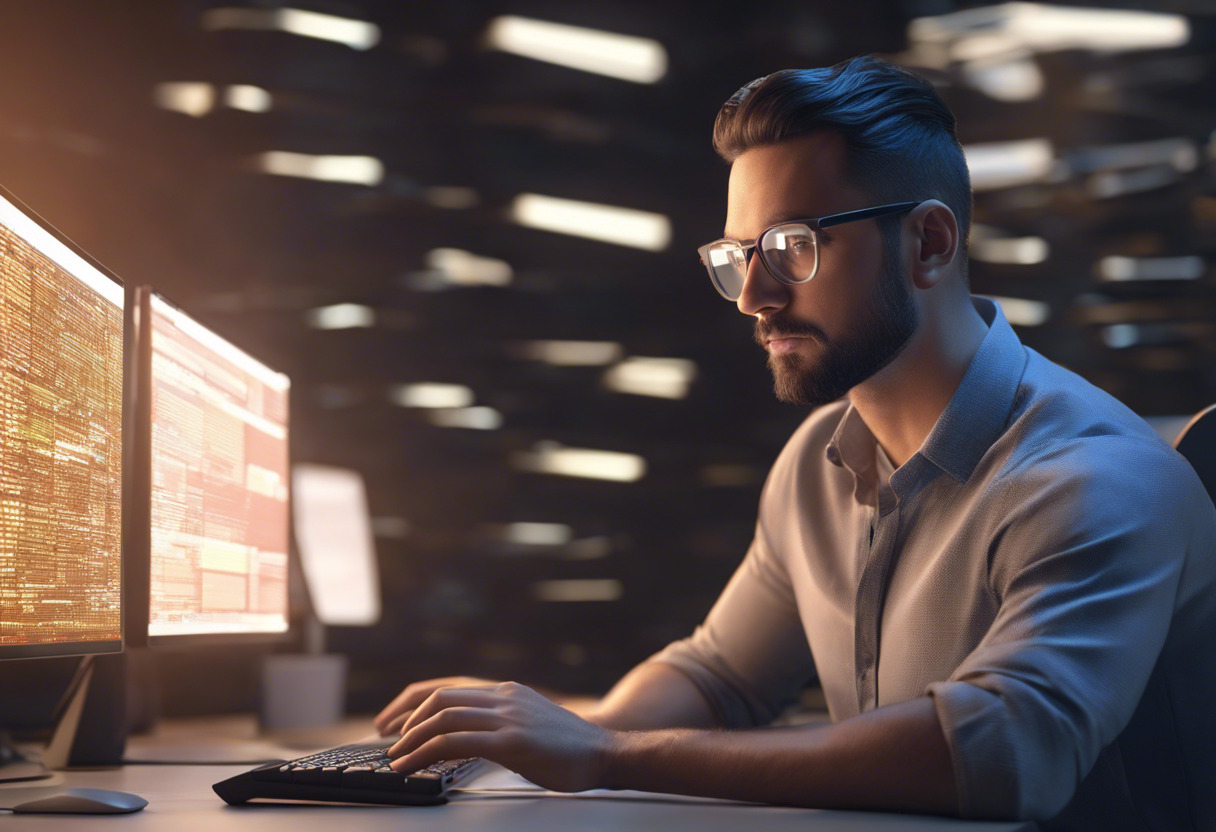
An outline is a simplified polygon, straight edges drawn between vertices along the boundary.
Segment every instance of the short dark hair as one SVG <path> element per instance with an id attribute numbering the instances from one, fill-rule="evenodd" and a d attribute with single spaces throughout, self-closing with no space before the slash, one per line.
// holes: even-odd
<path id="1" fill-rule="evenodd" d="M 954 212 L 959 226 L 963 273 L 972 206 L 970 178 L 961 146 L 957 138 L 955 117 L 929 82 L 911 71 L 874 57 L 863 55 L 827 68 L 779 71 L 749 83 L 734 94 L 721 108 L 714 124 L 714 149 L 729 163 L 751 148 L 770 145 L 822 130 L 838 132 L 846 142 L 846 178 L 878 202 L 916 201 L 938 198 Z M 897 220 L 883 229 L 897 228 Z"/>

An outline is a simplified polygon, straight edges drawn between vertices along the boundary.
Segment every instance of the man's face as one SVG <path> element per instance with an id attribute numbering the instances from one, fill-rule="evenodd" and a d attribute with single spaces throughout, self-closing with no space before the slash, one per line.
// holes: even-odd
<path id="1" fill-rule="evenodd" d="M 882 369 L 898 355 L 917 328 L 918 316 L 896 247 L 886 258 L 878 221 L 870 220 L 834 226 L 820 234 L 820 266 L 811 282 L 793 286 L 780 283 L 769 274 L 758 256 L 752 259 L 743 292 L 737 302 L 740 311 L 755 317 L 755 338 L 768 352 L 777 397 L 783 401 L 817 407 L 838 399 Z M 845 143 L 836 133 L 821 132 L 744 152 L 732 165 L 725 236 L 751 241 L 768 226 L 786 219 L 817 217 L 872 206 L 875 202 L 845 180 Z"/>

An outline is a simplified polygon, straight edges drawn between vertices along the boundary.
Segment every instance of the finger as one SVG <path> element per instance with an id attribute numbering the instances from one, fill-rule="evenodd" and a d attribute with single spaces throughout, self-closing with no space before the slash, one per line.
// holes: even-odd
<path id="1" fill-rule="evenodd" d="M 439 761 L 476 757 L 492 759 L 495 742 L 493 732 L 472 731 L 440 735 L 431 739 L 410 753 L 397 759 L 391 764 L 391 768 L 400 773 L 410 773 Z"/>
<path id="2" fill-rule="evenodd" d="M 493 731 L 503 726 L 502 716 L 494 709 L 474 707 L 452 707 L 443 710 L 407 731 L 386 753 L 391 757 L 405 756 L 437 736 L 470 731 Z"/>
<path id="3" fill-rule="evenodd" d="M 409 715 L 399 730 L 402 735 L 406 734 L 415 726 L 431 717 L 436 713 L 444 709 L 454 707 L 491 707 L 497 703 L 497 698 L 493 691 L 493 685 L 479 688 L 446 688 L 436 691 Z"/>
<path id="4" fill-rule="evenodd" d="M 413 712 L 412 710 L 395 718 L 384 727 L 380 729 L 381 736 L 387 736 L 400 735 L 405 723 Z"/>

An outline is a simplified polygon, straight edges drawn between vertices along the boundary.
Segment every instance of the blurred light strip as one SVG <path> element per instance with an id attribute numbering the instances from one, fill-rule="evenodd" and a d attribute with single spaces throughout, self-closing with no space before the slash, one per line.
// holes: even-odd
<path id="1" fill-rule="evenodd" d="M 331 330 L 372 327 L 375 323 L 375 313 L 372 308 L 364 305 L 348 303 L 320 307 L 310 310 L 306 314 L 307 320 L 312 327 L 325 330 Z"/>
<path id="2" fill-rule="evenodd" d="M 523 545 L 536 546 L 561 546 L 573 540 L 573 531 L 571 527 L 565 524 L 530 522 L 514 522 L 501 527 L 500 533 L 501 539 L 507 542 Z"/>
<path id="3" fill-rule="evenodd" d="M 519 354 L 525 358 L 542 362 L 555 366 L 605 366 L 621 359 L 624 351 L 621 344 L 614 342 L 550 340 L 537 340 L 523 343 L 519 349 Z"/>
<path id="4" fill-rule="evenodd" d="M 340 43 L 358 50 L 367 50 L 380 41 L 380 28 L 371 22 L 291 8 L 271 9 L 231 8 L 213 8 L 202 13 L 202 27 L 207 30 L 237 29 L 263 31 L 277 30 L 300 36 Z"/>
<path id="5" fill-rule="evenodd" d="M 1080 49 L 1108 52 L 1171 48 L 1185 45 L 1190 39 L 1190 26 L 1185 16 L 1158 12 L 1070 7 L 1024 2 L 1013 2 L 911 20 L 908 30 L 909 42 L 947 46 L 953 61 L 970 61 L 1013 55 L 1028 50 L 1040 52 Z"/>
<path id="6" fill-rule="evenodd" d="M 542 443 L 532 452 L 517 453 L 512 456 L 512 462 L 518 469 L 530 472 L 582 478 L 597 479 L 620 482 L 630 482 L 640 480 L 646 474 L 646 462 L 642 457 L 632 454 L 599 450 L 563 447 L 555 444 Z"/>
<path id="7" fill-rule="evenodd" d="M 225 104 L 230 108 L 248 112 L 260 113 L 269 111 L 272 107 L 273 100 L 269 91 L 257 86 L 241 84 L 228 86 L 224 95 Z"/>
<path id="8" fill-rule="evenodd" d="M 970 258 L 978 261 L 997 264 L 1033 265 L 1045 262 L 1051 253 L 1047 240 L 1037 236 L 1013 237 L 1001 237 L 983 233 L 979 227 L 973 224 L 971 240 L 968 245 L 968 254 Z"/>
<path id="9" fill-rule="evenodd" d="M 426 382 L 413 384 L 397 385 L 390 389 L 389 397 L 392 402 L 403 407 L 428 408 L 466 408 L 472 405 L 475 393 L 465 385 Z"/>
<path id="10" fill-rule="evenodd" d="M 982 296 L 999 304 L 1006 318 L 1010 324 L 1022 326 L 1038 326 L 1043 324 L 1049 319 L 1051 310 L 1047 303 L 1027 299 L 989 295 Z"/>
<path id="11" fill-rule="evenodd" d="M 484 406 L 470 406 L 472 407 L 440 408 L 431 410 L 428 415 L 430 422 L 438 427 L 470 429 L 475 430 L 496 430 L 501 428 L 503 424 L 503 418 L 500 412 L 493 408 Z"/>
<path id="12" fill-rule="evenodd" d="M 1206 261 L 1200 256 L 1161 257 L 1142 257 L 1106 256 L 1098 262 L 1096 271 L 1100 280 L 1108 282 L 1166 280 L 1198 280 L 1208 271 Z"/>
<path id="13" fill-rule="evenodd" d="M 1041 181 L 1049 177 L 1054 165 L 1054 153 L 1052 143 L 1045 138 L 1019 141 L 968 145 L 963 147 L 974 190 L 990 190 Z"/>
<path id="14" fill-rule="evenodd" d="M 631 357 L 604 372 L 603 383 L 608 389 L 623 393 L 671 399 L 681 399 L 686 397 L 697 372 L 696 364 L 690 360 L 673 358 Z"/>
<path id="15" fill-rule="evenodd" d="M 667 216 L 638 210 L 531 194 L 521 194 L 515 198 L 509 210 L 510 219 L 523 226 L 651 251 L 661 251 L 669 246 L 671 235 L 671 226 Z"/>
<path id="16" fill-rule="evenodd" d="M 606 602 L 619 600 L 623 594 L 623 584 L 617 579 L 570 579 L 540 581 L 533 585 L 533 594 L 538 600 L 548 602 Z"/>
<path id="17" fill-rule="evenodd" d="M 384 171 L 383 165 L 376 157 L 358 156 L 315 155 L 283 151 L 269 151 L 255 156 L 255 166 L 262 172 L 278 175 L 311 179 L 329 182 L 336 182 L 374 186 L 383 181 Z"/>
<path id="18" fill-rule="evenodd" d="M 427 253 L 425 260 L 427 268 L 435 271 L 445 284 L 456 286 L 473 286 L 477 285 L 504 286 L 511 284 L 514 272 L 508 262 L 498 259 L 479 256 L 460 249 L 450 248 L 437 248 Z"/>
<path id="19" fill-rule="evenodd" d="M 165 82 L 155 85 L 153 93 L 154 100 L 158 107 L 199 118 L 209 113 L 215 104 L 216 94 L 212 84 L 200 82 Z"/>
<path id="20" fill-rule="evenodd" d="M 625 35 L 512 15 L 493 18 L 487 30 L 486 41 L 491 48 L 537 60 L 638 83 L 656 83 L 666 74 L 668 62 L 666 50 L 660 43 L 652 39 Z"/>

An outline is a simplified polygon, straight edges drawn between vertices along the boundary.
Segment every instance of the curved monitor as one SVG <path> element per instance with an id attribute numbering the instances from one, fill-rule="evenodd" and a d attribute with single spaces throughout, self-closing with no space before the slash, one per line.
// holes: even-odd
<path id="1" fill-rule="evenodd" d="M 117 652 L 122 648 L 123 495 L 124 289 L 121 283 L 6 191 L 0 187 L 0 659 Z"/>
<path id="2" fill-rule="evenodd" d="M 147 636 L 151 644 L 190 640 L 262 639 L 284 635 L 289 630 L 288 557 L 290 540 L 288 426 L 289 378 L 255 359 L 181 311 L 159 295 L 141 290 L 142 342 L 146 344 L 140 383 L 136 385 L 149 428 L 140 438 L 147 443 L 149 520 Z"/>

